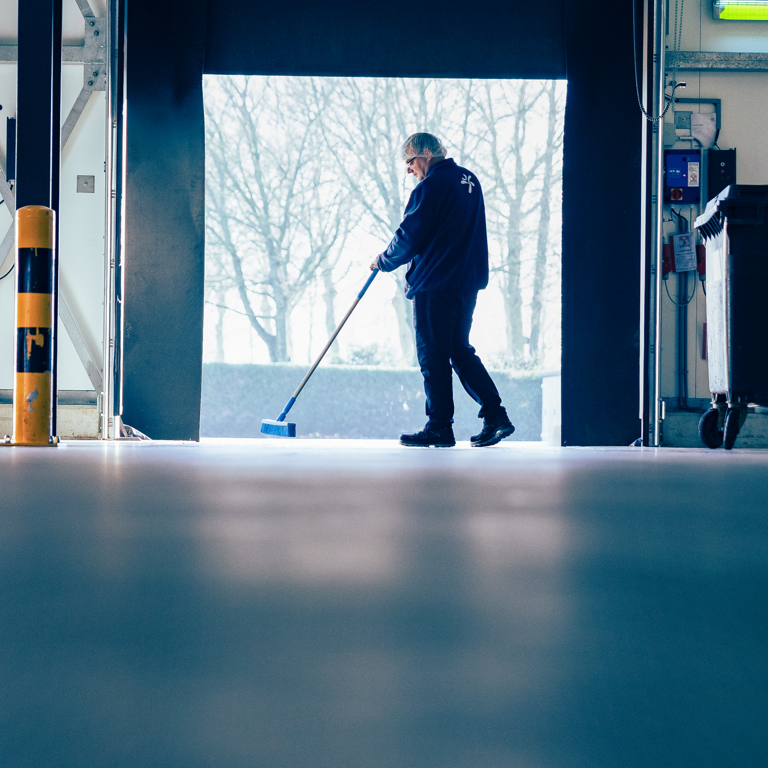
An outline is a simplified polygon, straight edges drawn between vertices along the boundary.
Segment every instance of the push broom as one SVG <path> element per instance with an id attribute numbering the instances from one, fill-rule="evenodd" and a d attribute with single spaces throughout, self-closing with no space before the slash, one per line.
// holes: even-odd
<path id="1" fill-rule="evenodd" d="M 291 437 L 296 437 L 296 424 L 284 420 L 304 387 L 337 337 L 342 328 L 373 281 L 379 270 L 374 268 L 365 284 L 358 294 L 352 305 L 338 325 L 327 343 L 287 403 L 282 412 L 276 420 L 264 419 L 261 426 L 261 433 L 274 436 Z"/>

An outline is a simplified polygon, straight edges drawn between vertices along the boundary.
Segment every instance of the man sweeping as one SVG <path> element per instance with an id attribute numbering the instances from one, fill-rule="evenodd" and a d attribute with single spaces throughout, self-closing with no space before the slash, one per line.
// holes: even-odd
<path id="1" fill-rule="evenodd" d="M 452 369 L 456 372 L 465 390 L 481 407 L 478 415 L 485 421 L 482 430 L 470 440 L 472 447 L 492 446 L 515 432 L 496 387 L 468 339 L 478 291 L 487 286 L 489 271 L 485 212 L 482 189 L 475 175 L 449 158 L 441 141 L 430 133 L 415 133 L 404 142 L 402 153 L 409 174 L 413 174 L 418 182 L 408 201 L 402 222 L 386 250 L 370 265 L 386 273 L 408 263 L 406 296 L 412 300 L 418 360 L 424 381 L 427 423 L 422 431 L 400 436 L 400 443 L 407 446 L 454 446 L 453 418 Z"/>

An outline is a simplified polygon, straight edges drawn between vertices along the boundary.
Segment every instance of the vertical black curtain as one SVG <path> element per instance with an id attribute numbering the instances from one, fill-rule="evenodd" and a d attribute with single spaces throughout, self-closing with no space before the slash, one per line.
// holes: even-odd
<path id="1" fill-rule="evenodd" d="M 166 0 L 160 4 L 149 0 L 127 0 L 127 104 L 125 214 L 124 364 L 123 421 L 156 439 L 199 439 L 202 362 L 204 259 L 204 128 L 202 81 L 205 42 L 206 0 Z"/>
<path id="2" fill-rule="evenodd" d="M 632 45 L 632 0 L 595 0 L 587 5 L 565 2 L 568 93 L 565 119 L 563 181 L 562 341 L 562 438 L 565 445 L 627 445 L 640 436 L 639 401 L 640 245 L 640 195 L 642 120 L 635 93 Z"/>

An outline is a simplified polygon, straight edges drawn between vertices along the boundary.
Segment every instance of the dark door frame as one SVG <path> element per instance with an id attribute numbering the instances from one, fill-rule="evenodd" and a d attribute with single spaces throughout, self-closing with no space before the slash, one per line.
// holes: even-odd
<path id="1" fill-rule="evenodd" d="M 158 5 L 146 0 L 131 0 L 128 11 L 125 262 L 124 420 L 154 438 L 198 440 L 202 361 L 204 255 L 204 134 L 201 75 L 234 71 L 242 73 L 394 75 L 568 78 L 564 141 L 562 269 L 562 439 L 564 445 L 627 445 L 640 435 L 639 390 L 641 265 L 640 256 L 641 120 L 634 91 L 632 41 L 632 0 L 595 0 L 587 6 L 562 0 L 540 0 L 534 8 L 493 0 L 472 3 L 447 0 L 417 47 L 408 32 L 414 6 L 397 1 L 370 9 L 341 0 L 320 5 L 306 0 L 283 4 L 233 0 L 227 4 L 193 0 L 174 0 Z"/>

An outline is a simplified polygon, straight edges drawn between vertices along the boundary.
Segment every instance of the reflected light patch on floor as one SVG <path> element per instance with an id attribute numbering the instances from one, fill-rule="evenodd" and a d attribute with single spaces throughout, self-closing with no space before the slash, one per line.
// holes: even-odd
<path id="1" fill-rule="evenodd" d="M 240 766 L 266 768 L 585 768 L 767 765 L 768 622 L 764 621 L 768 574 L 768 455 L 757 451 L 581 449 L 506 442 L 492 448 L 411 449 L 389 441 L 275 440 L 186 443 L 67 443 L 54 449 L 0 448 L 0 686 L 3 692 L 0 750 L 3 765 L 105 768 L 199 768 Z"/>

